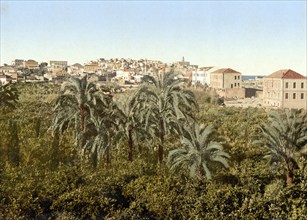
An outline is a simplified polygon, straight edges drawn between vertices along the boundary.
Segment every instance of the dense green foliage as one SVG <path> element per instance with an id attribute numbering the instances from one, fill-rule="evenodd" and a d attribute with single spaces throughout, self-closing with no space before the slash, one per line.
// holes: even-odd
<path id="1" fill-rule="evenodd" d="M 211 126 L 198 126 L 196 123 L 191 126 L 187 126 L 181 138 L 181 147 L 178 148 L 169 152 L 168 160 L 171 169 L 176 171 L 181 170 L 188 168 L 191 176 L 195 176 L 198 175 L 201 179 L 205 174 L 208 180 L 212 178 L 210 168 L 210 164 L 218 162 L 225 166 L 227 168 L 229 167 L 227 159 L 229 158 L 229 155 L 223 151 L 223 147 L 221 143 L 217 142 L 215 139 L 214 131 Z"/>
<path id="2" fill-rule="evenodd" d="M 136 107 L 131 99 L 138 91 L 109 95 L 108 104 L 95 106 L 90 98 L 84 126 L 86 139 L 82 154 L 75 144 L 77 134 L 75 129 L 76 113 L 66 128 L 59 132 L 51 126 L 56 115 L 54 111 L 61 90 L 59 85 L 23 83 L 15 85 L 20 95 L 14 110 L 0 109 L 0 219 L 294 219 L 304 219 L 307 214 L 306 203 L 307 170 L 306 161 L 306 146 L 300 145 L 300 154 L 294 154 L 298 168 L 293 171 L 294 179 L 293 184 L 286 184 L 286 176 L 280 163 L 271 164 L 264 158 L 268 152 L 265 144 L 259 145 L 258 141 L 265 141 L 261 125 L 271 125 L 271 114 L 262 109 L 225 107 L 218 105 L 216 96 L 207 91 L 193 90 L 199 108 L 190 119 L 196 125 L 204 124 L 215 130 L 214 135 L 205 142 L 207 151 L 211 140 L 215 148 L 227 161 L 227 169 L 217 163 L 208 163 L 212 179 L 190 177 L 187 165 L 173 173 L 171 168 L 173 163 L 168 164 L 165 160 L 158 164 L 159 136 L 149 134 L 156 131 L 150 121 L 155 121 L 134 114 L 145 114 L 146 105 Z M 163 142 L 164 155 L 171 155 L 180 149 L 187 149 L 188 143 L 192 141 L 191 149 L 201 142 L 204 130 L 188 129 L 188 126 L 180 127 L 184 120 L 178 120 L 178 129 L 174 132 L 166 133 Z M 306 124 L 297 122 L 299 126 L 294 126 L 290 137 L 300 137 L 296 129 L 305 129 Z M 129 148 L 129 128 L 133 128 L 133 147 Z M 112 159 L 106 167 L 106 155 Z M 126 104 L 118 104 L 123 98 L 127 100 Z M 186 143 L 181 142 L 181 137 L 187 137 Z M 208 162 L 209 154 L 205 154 L 204 161 Z M 147 134 L 146 127 L 153 130 Z M 301 116 L 306 117 L 306 113 L 301 112 Z M 303 118 L 297 115 L 298 121 Z M 141 125 L 147 121 L 148 125 Z M 131 161 L 130 154 L 134 156 Z"/>
<path id="3" fill-rule="evenodd" d="M 177 75 L 173 72 L 168 74 L 156 74 L 153 76 L 147 76 L 143 77 L 143 83 L 137 94 L 138 101 L 145 104 L 144 109 L 145 113 L 145 124 L 146 128 L 152 125 L 153 131 L 153 136 L 158 137 L 154 139 L 159 140 L 158 149 L 158 158 L 160 163 L 162 163 L 164 156 L 164 141 L 166 136 L 170 133 L 177 133 L 181 126 L 180 121 L 185 120 L 193 119 L 193 111 L 196 107 L 194 96 L 192 91 L 180 89 L 184 82 L 184 80 L 180 78 L 176 79 Z"/>
<path id="4" fill-rule="evenodd" d="M 3 108 L 15 108 L 15 103 L 16 105 L 19 96 L 18 92 L 14 84 L 8 84 L 4 85 L 0 85 L 0 107 Z"/>
<path id="5" fill-rule="evenodd" d="M 262 132 L 260 138 L 255 142 L 267 148 L 269 152 L 267 156 L 269 159 L 271 164 L 277 163 L 278 167 L 282 168 L 285 172 L 287 177 L 287 183 L 292 185 L 294 176 L 294 170 L 299 169 L 299 165 L 298 161 L 303 155 L 306 150 L 307 146 L 307 116 L 305 112 L 294 110 L 288 110 L 288 109 L 281 113 L 276 111 L 272 112 L 269 116 L 270 124 L 264 124 L 260 127 Z"/>

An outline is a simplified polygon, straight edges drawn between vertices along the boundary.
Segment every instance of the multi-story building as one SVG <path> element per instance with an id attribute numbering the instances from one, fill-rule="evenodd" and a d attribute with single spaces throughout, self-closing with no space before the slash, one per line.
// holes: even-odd
<path id="1" fill-rule="evenodd" d="M 197 71 L 192 71 L 192 85 L 199 85 L 197 84 L 205 85 L 209 85 L 210 75 L 209 73 L 204 70 L 195 70 Z"/>
<path id="2" fill-rule="evenodd" d="M 22 59 L 16 59 L 12 61 L 12 66 L 16 67 L 14 68 L 19 68 L 23 67 L 23 64 L 24 60 Z"/>
<path id="3" fill-rule="evenodd" d="M 31 69 L 35 69 L 39 67 L 38 61 L 37 63 L 35 60 L 26 60 L 28 61 L 23 61 L 23 67 L 26 68 Z"/>
<path id="4" fill-rule="evenodd" d="M 222 89 L 237 88 L 241 88 L 242 84 L 241 81 L 242 83 L 241 73 L 234 70 L 230 68 L 222 68 L 224 69 L 219 69 L 215 71 L 213 71 L 210 75 L 210 87 L 217 89 Z"/>
<path id="5" fill-rule="evenodd" d="M 68 62 L 66 61 L 50 61 L 49 64 L 51 68 L 62 69 L 62 70 L 66 68 L 68 64 Z"/>
<path id="6" fill-rule="evenodd" d="M 219 96 L 226 98 L 236 99 L 239 98 L 245 98 L 245 90 L 242 86 L 242 75 L 241 73 L 230 68 L 225 68 L 221 69 L 218 69 L 210 73 L 210 87 L 214 89 Z"/>
<path id="7" fill-rule="evenodd" d="M 57 75 L 62 75 L 67 69 L 68 62 L 66 61 L 49 61 L 49 71 L 51 71 L 54 76 Z"/>
<path id="8" fill-rule="evenodd" d="M 192 85 L 200 84 L 210 86 L 211 73 L 217 70 L 219 68 L 210 66 L 211 67 L 201 67 L 196 70 L 197 71 L 192 71 Z"/>
<path id="9" fill-rule="evenodd" d="M 99 67 L 99 66 L 98 62 L 93 61 L 84 65 L 84 72 L 89 73 L 94 73 L 98 71 Z"/>
<path id="10" fill-rule="evenodd" d="M 0 73 L 9 74 L 16 72 L 15 71 L 15 69 L 11 66 L 1 66 L 0 69 Z"/>
<path id="11" fill-rule="evenodd" d="M 290 69 L 282 69 L 271 74 L 263 78 L 263 106 L 273 107 L 290 108 L 298 108 L 298 109 L 302 108 L 307 110 L 307 78 L 300 74 Z"/>

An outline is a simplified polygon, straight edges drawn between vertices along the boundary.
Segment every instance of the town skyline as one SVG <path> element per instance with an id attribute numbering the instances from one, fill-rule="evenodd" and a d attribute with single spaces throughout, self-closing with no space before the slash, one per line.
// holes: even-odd
<path id="1" fill-rule="evenodd" d="M 5 63 L 10 64 L 13 59 L 31 59 L 48 62 L 52 60 L 67 60 L 69 64 L 82 63 L 101 58 L 123 58 L 157 60 L 167 63 L 173 63 L 181 60 L 183 56 L 192 64 L 203 66 L 229 67 L 237 70 L 246 75 L 267 75 L 279 69 L 292 69 L 306 76 L 306 1 L 258 2 L 230 2 L 226 1 L 186 2 L 99 2 L 95 1 L 87 2 L 80 1 L 76 2 L 21 2 L 3 0 L 1 4 L 1 52 L 0 60 L 1 66 Z"/>

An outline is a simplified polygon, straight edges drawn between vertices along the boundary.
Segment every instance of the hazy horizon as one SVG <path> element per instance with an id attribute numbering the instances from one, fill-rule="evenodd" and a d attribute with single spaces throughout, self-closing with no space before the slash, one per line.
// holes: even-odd
<path id="1" fill-rule="evenodd" d="M 244 75 L 266 75 L 281 69 L 292 69 L 306 76 L 306 52 L 306 1 L 176 1 L 62 1 L 11 1 L 1 0 L 1 21 L 0 64 L 10 64 L 13 59 L 34 59 L 40 62 L 54 60 L 67 60 L 69 64 L 82 63 L 100 58 L 124 58 L 158 60 L 167 63 L 179 61 L 184 57 L 193 64 L 201 66 L 213 66 L 232 68 L 240 72 Z"/>

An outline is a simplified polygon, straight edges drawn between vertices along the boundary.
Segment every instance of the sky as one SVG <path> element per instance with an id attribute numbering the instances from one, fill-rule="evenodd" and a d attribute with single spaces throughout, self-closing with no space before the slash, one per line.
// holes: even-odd
<path id="1" fill-rule="evenodd" d="M 291 69 L 305 75 L 307 71 L 306 19 L 307 5 L 306 0 L 298 1 L 45 1 L 14 1 L 0 0 L 1 4 L 0 41 L 0 64 L 10 64 L 13 59 L 33 59 L 39 62 L 54 60 L 66 60 L 70 64 L 79 63 L 83 64 L 91 60 L 117 58 L 124 58 L 158 60 L 168 63 L 179 61 L 184 57 L 193 64 L 201 66 L 216 66 L 222 68 L 232 68 L 246 75 L 267 75 L 280 69 Z"/>

